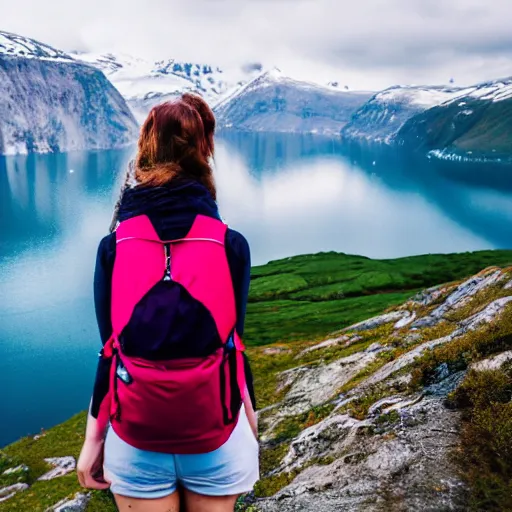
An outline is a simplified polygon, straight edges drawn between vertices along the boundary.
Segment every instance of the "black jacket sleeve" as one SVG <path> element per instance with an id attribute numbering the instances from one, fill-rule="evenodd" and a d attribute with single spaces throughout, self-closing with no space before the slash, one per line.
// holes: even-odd
<path id="1" fill-rule="evenodd" d="M 111 313 L 111 286 L 116 244 L 115 241 L 115 235 L 112 234 L 102 239 L 98 249 L 94 279 L 94 297 L 96 317 L 103 346 L 112 334 Z M 109 390 L 109 378 L 111 363 L 111 359 L 99 357 L 91 406 L 91 415 L 96 418 L 98 417 L 100 406 L 107 395 Z"/>
<path id="2" fill-rule="evenodd" d="M 237 315 L 237 323 L 236 328 L 239 335 L 243 337 L 250 281 L 251 262 L 249 245 L 246 239 L 239 233 L 231 229 L 227 231 L 226 248 L 227 257 L 231 273 L 235 296 Z M 256 401 L 252 373 L 247 355 L 243 353 L 246 379 L 248 389 L 254 409 L 256 410 Z"/>

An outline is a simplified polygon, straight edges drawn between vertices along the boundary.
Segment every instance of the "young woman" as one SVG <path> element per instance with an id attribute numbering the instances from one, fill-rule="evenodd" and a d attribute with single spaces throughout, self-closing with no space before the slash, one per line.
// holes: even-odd
<path id="1" fill-rule="evenodd" d="M 216 204 L 216 192 L 210 160 L 213 156 L 215 121 L 212 111 L 201 98 L 187 94 L 175 101 L 154 107 L 142 127 L 135 164 L 128 172 L 115 211 L 110 234 L 100 242 L 94 284 L 96 313 L 103 346 L 100 356 L 83 449 L 78 464 L 78 477 L 82 487 L 112 490 L 120 512 L 224 512 L 233 511 L 237 496 L 251 490 L 259 477 L 257 432 L 251 372 L 241 343 L 250 277 L 250 256 L 248 244 L 242 235 L 230 229 L 221 221 Z"/>

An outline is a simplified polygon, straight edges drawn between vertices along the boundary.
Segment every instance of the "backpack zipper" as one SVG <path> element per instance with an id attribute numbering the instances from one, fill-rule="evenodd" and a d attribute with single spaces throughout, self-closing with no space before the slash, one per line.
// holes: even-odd
<path id="1" fill-rule="evenodd" d="M 163 281 L 171 281 L 171 258 L 170 243 L 165 243 L 164 245 L 165 259 L 165 272 L 164 276 Z"/>

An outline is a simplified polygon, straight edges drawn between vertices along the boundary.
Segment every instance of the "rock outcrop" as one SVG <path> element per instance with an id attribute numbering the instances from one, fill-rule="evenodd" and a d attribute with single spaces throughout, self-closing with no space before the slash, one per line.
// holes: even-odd
<path id="1" fill-rule="evenodd" d="M 84 512 L 87 510 L 87 506 L 90 500 L 90 493 L 77 493 L 73 498 L 69 499 L 67 498 L 59 502 L 55 505 L 44 512 Z"/>
<path id="2" fill-rule="evenodd" d="M 19 483 L 11 485 L 1 488 L 0 489 L 0 503 L 6 501 L 15 496 L 19 492 L 27 490 L 29 487 L 29 485 L 25 483 Z"/>
<path id="3" fill-rule="evenodd" d="M 511 446 L 512 330 L 512 268 L 500 269 L 492 267 L 461 283 L 432 288 L 413 297 L 404 304 L 367 321 L 333 332 L 325 341 L 282 343 L 252 349 L 271 370 L 264 375 L 274 402 L 259 412 L 261 459 L 261 479 L 254 492 L 242 499 L 237 506 L 237 512 L 338 512 L 467 511 L 477 486 L 464 469 L 485 451 L 495 458 L 475 467 L 473 473 L 492 467 L 512 469 L 509 455 Z M 77 486 L 61 492 L 60 484 L 67 486 L 76 463 L 73 457 L 46 458 L 45 448 L 54 446 L 56 431 L 52 428 L 41 437 L 20 441 L 36 449 L 29 458 L 18 458 L 18 449 L 0 455 L 0 510 L 16 510 L 27 500 L 41 499 L 48 512 L 80 512 L 88 510 L 114 510 L 115 506 L 105 495 L 80 493 Z M 85 416 L 71 421 L 80 441 Z M 509 480 L 502 485 L 501 504 L 509 503 Z M 499 481 L 500 475 L 495 472 L 489 476 L 492 487 Z M 480 439 L 485 441 L 471 452 L 467 449 Z M 474 510 L 510 510 L 506 506 Z M 50 472 L 43 464 L 43 460 L 54 467 Z"/>
<path id="4" fill-rule="evenodd" d="M 44 461 L 54 467 L 52 469 L 37 479 L 41 481 L 51 480 L 65 475 L 72 472 L 76 469 L 76 462 L 73 456 L 66 456 L 64 457 L 46 458 Z"/>
<path id="5" fill-rule="evenodd" d="M 493 346 L 493 332 L 512 315 L 512 295 L 509 284 L 511 271 L 491 268 L 458 285 L 433 288 L 418 295 L 396 310 L 345 329 L 343 334 L 299 350 L 291 360 L 298 362 L 306 356 L 307 363 L 281 372 L 278 389 L 285 391 L 280 402 L 260 413 L 262 450 L 276 453 L 276 446 L 282 449 L 277 461 L 265 469 L 258 493 L 267 497 L 253 498 L 251 507 L 266 512 L 310 511 L 324 512 L 345 511 L 409 511 L 467 510 L 469 490 L 453 455 L 460 439 L 462 412 L 449 406 L 447 398 L 464 382 L 469 368 L 480 371 L 501 368 L 512 362 L 512 350 L 504 350 L 503 340 Z M 476 338 L 480 344 L 487 340 L 486 352 L 496 353 L 468 365 L 466 344 Z M 450 346 L 444 363 L 441 355 L 434 372 L 429 369 L 430 355 L 444 349 Z M 458 349 L 460 361 L 455 366 L 451 358 Z M 299 433 L 289 426 L 298 421 Z M 504 337 L 512 345 L 512 334 Z M 326 412 L 318 416 L 319 407 Z M 333 350 L 340 354 L 333 359 Z M 329 357 L 324 363 L 323 354 Z"/>

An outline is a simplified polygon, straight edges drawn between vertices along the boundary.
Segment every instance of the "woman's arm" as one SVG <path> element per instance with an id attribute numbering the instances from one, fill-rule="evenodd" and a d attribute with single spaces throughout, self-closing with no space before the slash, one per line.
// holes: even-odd
<path id="1" fill-rule="evenodd" d="M 236 330 L 240 337 L 243 337 L 245 323 L 245 319 L 250 283 L 251 261 L 249 244 L 246 239 L 239 233 L 230 229 L 227 234 L 226 252 L 231 273 L 236 303 L 237 319 Z M 247 355 L 243 353 L 248 395 L 250 399 L 252 411 L 256 409 L 256 401 L 254 389 L 252 373 Z"/>
<path id="2" fill-rule="evenodd" d="M 109 483 L 104 480 L 102 473 L 103 451 L 103 445 L 109 417 L 109 379 L 111 363 L 111 359 L 103 358 L 100 354 L 93 393 L 89 409 L 84 444 L 77 465 L 77 471 L 79 482 L 83 487 L 97 489 L 105 489 L 109 487 Z M 111 302 L 111 281 L 115 251 L 115 235 L 111 235 L 104 238 L 101 242 L 98 250 L 94 280 L 94 294 L 96 315 L 101 338 L 104 345 L 112 333 L 110 306 Z"/>
<path id="3" fill-rule="evenodd" d="M 102 239 L 99 246 L 94 277 L 94 297 L 96 317 L 102 343 L 104 346 L 112 333 L 111 310 L 111 288 L 113 267 L 115 258 L 115 233 Z M 90 416 L 97 420 L 98 433 L 91 428 L 91 433 L 100 437 L 105 432 L 108 421 L 108 412 L 110 371 L 112 359 L 103 357 L 100 352 L 90 410 Z"/>

